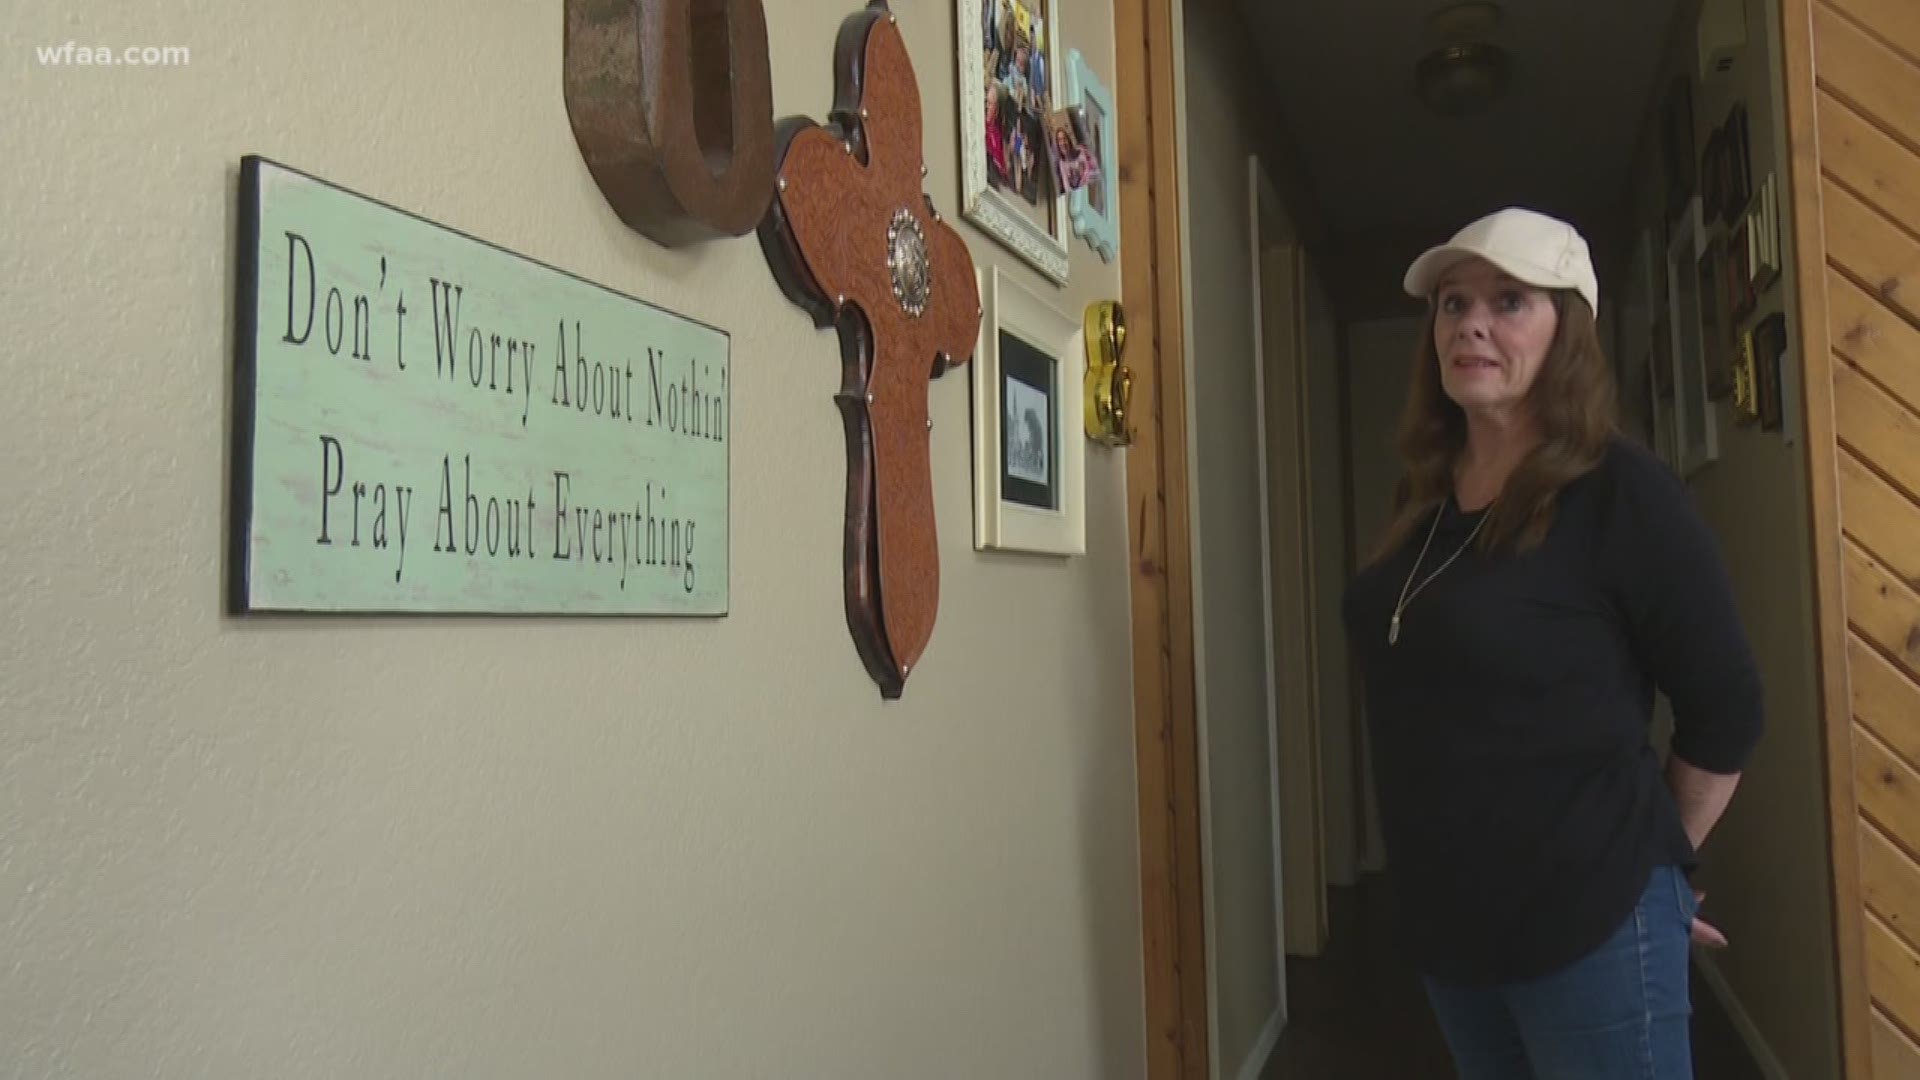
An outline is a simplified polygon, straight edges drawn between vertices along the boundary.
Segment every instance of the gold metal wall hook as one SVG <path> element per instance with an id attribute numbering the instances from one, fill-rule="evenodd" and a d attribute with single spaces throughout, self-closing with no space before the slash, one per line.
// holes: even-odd
<path id="1" fill-rule="evenodd" d="M 1086 307 L 1083 323 L 1087 363 L 1083 390 L 1086 432 L 1090 439 L 1111 446 L 1129 446 L 1134 438 L 1129 425 L 1132 372 L 1123 364 L 1126 330 L 1123 306 L 1118 301 L 1098 301 Z"/>

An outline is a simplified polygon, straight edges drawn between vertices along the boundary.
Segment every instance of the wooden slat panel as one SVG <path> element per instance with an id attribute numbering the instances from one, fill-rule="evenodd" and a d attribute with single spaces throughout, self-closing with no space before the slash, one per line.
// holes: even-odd
<path id="1" fill-rule="evenodd" d="M 1920 866 L 1878 827 L 1870 823 L 1862 823 L 1861 862 L 1863 892 L 1869 907 L 1911 947 L 1920 936 Z"/>
<path id="2" fill-rule="evenodd" d="M 1839 440 L 1886 474 L 1897 484 L 1911 493 L 1920 493 L 1920 417 L 1906 408 L 1846 363 L 1833 364 L 1834 412 Z"/>
<path id="3" fill-rule="evenodd" d="M 1920 1027 L 1920 958 L 1877 918 L 1871 915 L 1864 921 L 1868 959 L 1868 982 L 1872 996 L 1896 1022 L 1909 1029 Z"/>
<path id="4" fill-rule="evenodd" d="M 1865 909 L 1860 866 L 1861 831 L 1858 726 L 1849 720 L 1849 649 L 1852 644 L 1846 609 L 1849 545 L 1842 535 L 1843 506 L 1836 479 L 1846 418 L 1840 413 L 1837 382 L 1851 374 L 1853 383 L 1864 383 L 1832 349 L 1825 277 L 1830 255 L 1819 199 L 1831 176 L 1860 192 L 1867 205 L 1898 220 L 1920 221 L 1920 178 L 1901 170 L 1914 156 L 1817 86 L 1824 71 L 1815 61 L 1815 11 L 1823 0 L 1781 0 L 1779 21 L 1784 76 L 1790 215 L 1798 277 L 1798 332 L 1805 399 L 1821 689 L 1821 725 L 1825 749 L 1836 955 L 1843 1075 L 1851 1080 L 1868 1080 L 1891 1055 L 1883 1046 L 1896 1046 L 1874 1030 L 1874 991 L 1889 982 L 1872 948 L 1879 938 Z"/>
<path id="5" fill-rule="evenodd" d="M 1920 331 L 1836 270 L 1829 270 L 1829 316 L 1833 347 L 1887 388 L 1910 409 L 1920 411 Z"/>
<path id="6" fill-rule="evenodd" d="M 1894 836 L 1902 838 L 1920 838 L 1920 772 L 1901 760 L 1870 732 L 1856 725 L 1854 743 L 1855 780 L 1861 810 Z"/>
<path id="7" fill-rule="evenodd" d="M 1869 203 L 1895 220 L 1920 226 L 1920 159 L 1826 92 L 1819 95 L 1818 119 L 1822 169 L 1866 198 Z"/>
<path id="8" fill-rule="evenodd" d="M 1899 49 L 1903 50 L 1909 59 L 1920 63 L 1920 5 L 1910 0 L 1828 0 L 1836 8 L 1845 12 Z"/>
<path id="9" fill-rule="evenodd" d="M 1910 763 L 1920 763 L 1920 684 L 1904 675 L 1882 656 L 1855 636 L 1850 642 L 1851 693 L 1854 719 Z M 1920 836 L 1901 838 L 1920 849 Z"/>
<path id="10" fill-rule="evenodd" d="M 1845 599 L 1850 621 L 1860 634 L 1902 665 L 1907 675 L 1920 677 L 1920 596 L 1877 564 L 1856 545 L 1850 543 L 1844 546 Z M 1916 819 L 1916 836 L 1920 836 L 1920 819 Z"/>
<path id="11" fill-rule="evenodd" d="M 1812 38 L 1812 0 L 1780 0 L 1781 59 L 1785 77 L 1786 155 L 1789 178 L 1781 224 L 1792 231 L 1798 312 L 1797 329 L 1809 469 L 1809 505 L 1812 516 L 1820 692 L 1820 724 L 1828 799 L 1835 950 L 1843 1074 L 1853 1080 L 1870 1077 L 1872 1068 L 1871 993 L 1868 975 L 1866 919 L 1859 875 L 1859 818 L 1853 749 L 1855 725 L 1850 721 L 1847 661 L 1848 640 L 1842 534 L 1835 462 L 1840 453 L 1833 370 L 1846 365 L 1832 351 L 1824 276 L 1829 256 L 1818 198 L 1828 171 L 1839 171 L 1848 161 L 1835 159 L 1844 148 L 1845 132 L 1828 114 L 1846 114 L 1846 108 L 1818 90 Z M 1871 191 L 1872 164 L 1855 152 L 1852 172 L 1864 174 Z M 1920 214 L 1920 182 L 1904 200 L 1892 199 Z M 1876 192 L 1871 206 L 1880 207 L 1887 197 Z"/>
<path id="12" fill-rule="evenodd" d="M 1872 1048 L 1874 1075 L 1877 1080 L 1920 1080 L 1920 1048 L 1881 1011 L 1875 1010 L 1873 1019 Z"/>
<path id="13" fill-rule="evenodd" d="M 1795 333 L 1803 398 L 1815 585 L 1819 704 L 1830 848 L 1835 953 L 1843 1075 L 1851 1080 L 1869 1080 L 1873 1071 L 1872 998 L 1867 975 L 1866 916 L 1860 891 L 1858 830 L 1862 827 L 1857 802 L 1853 748 L 1855 725 L 1849 720 L 1848 629 L 1844 606 L 1845 580 L 1836 459 L 1840 455 L 1835 416 L 1833 369 L 1844 366 L 1831 349 L 1825 290 L 1820 287 L 1829 257 L 1818 199 L 1829 164 L 1822 159 L 1823 140 L 1832 154 L 1843 136 L 1832 128 L 1822 133 L 1822 113 L 1846 110 L 1817 89 L 1810 0 L 1781 0 L 1779 5 L 1780 61 L 1784 82 L 1786 181 L 1781 225 L 1791 232 L 1797 315 Z M 1920 215 L 1920 182 L 1905 203 Z"/>
<path id="14" fill-rule="evenodd" d="M 1823 203 L 1829 258 L 1853 277 L 1866 283 L 1877 298 L 1915 324 L 1920 324 L 1920 240 L 1896 227 L 1849 191 L 1830 180 L 1823 185 Z"/>
<path id="15" fill-rule="evenodd" d="M 1888 484 L 1851 453 L 1841 453 L 1838 468 L 1843 524 L 1847 534 L 1853 537 L 1879 562 L 1920 590 L 1920 505 Z"/>
<path id="16" fill-rule="evenodd" d="M 1920 69 L 1847 19 L 1820 5 L 1814 9 L 1816 68 L 1820 83 L 1856 105 L 1912 145 L 1920 145 Z"/>

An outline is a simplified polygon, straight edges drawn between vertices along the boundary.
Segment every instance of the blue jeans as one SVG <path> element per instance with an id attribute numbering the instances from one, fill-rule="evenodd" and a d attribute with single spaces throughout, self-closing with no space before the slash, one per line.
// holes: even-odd
<path id="1" fill-rule="evenodd" d="M 1596 950 L 1560 971 L 1536 979 L 1488 987 L 1460 987 L 1428 978 L 1428 995 L 1463 1080 L 1692 1080 L 1688 971 L 1690 926 L 1698 908 L 1690 884 L 1676 867 L 1656 867 L 1638 904 L 1617 931 Z"/>

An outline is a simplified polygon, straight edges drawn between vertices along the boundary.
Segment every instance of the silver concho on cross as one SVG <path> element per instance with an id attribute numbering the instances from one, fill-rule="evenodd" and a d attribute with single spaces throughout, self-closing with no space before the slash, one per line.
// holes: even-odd
<path id="1" fill-rule="evenodd" d="M 905 313 L 917 319 L 926 309 L 931 287 L 931 280 L 926 239 L 919 222 L 907 208 L 901 208 L 895 212 L 889 225 L 887 264 L 890 272 L 893 295 Z"/>

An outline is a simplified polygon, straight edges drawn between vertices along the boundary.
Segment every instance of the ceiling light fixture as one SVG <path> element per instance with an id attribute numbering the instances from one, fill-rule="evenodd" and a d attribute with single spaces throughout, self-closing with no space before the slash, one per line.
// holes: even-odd
<path id="1" fill-rule="evenodd" d="M 1482 111 L 1503 94 L 1511 77 L 1511 58 L 1505 50 L 1486 39 L 1505 14 L 1497 4 L 1474 0 L 1442 9 L 1428 18 L 1427 31 L 1439 45 L 1420 59 L 1416 71 L 1416 89 L 1424 104 L 1443 116 L 1462 116 Z"/>
<path id="2" fill-rule="evenodd" d="M 1483 110 L 1503 93 L 1510 79 L 1511 65 L 1508 54 L 1499 47 L 1484 43 L 1468 43 L 1442 47 L 1422 57 L 1417 70 L 1417 87 L 1422 100 L 1437 113 L 1448 116 L 1463 116 Z"/>

